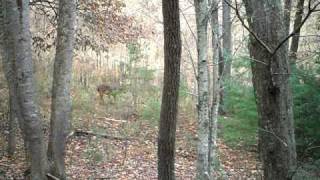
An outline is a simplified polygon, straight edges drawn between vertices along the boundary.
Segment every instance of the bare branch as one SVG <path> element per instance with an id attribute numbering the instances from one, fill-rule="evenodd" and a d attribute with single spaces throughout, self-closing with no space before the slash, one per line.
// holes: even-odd
<path id="1" fill-rule="evenodd" d="M 266 43 L 265 43 L 261 40 L 255 32 L 246 25 L 243 19 L 240 14 L 240 12 L 237 1 L 235 0 L 235 6 L 232 5 L 229 1 L 225 0 L 224 0 L 235 12 L 242 25 L 254 38 L 261 46 L 263 46 L 273 57 L 277 52 L 291 37 L 296 35 L 296 33 L 300 31 L 300 30 L 312 13 L 319 11 L 319 9 L 317 9 L 320 4 L 320 1 L 316 2 L 313 6 L 312 4 L 312 0 L 309 0 L 308 5 L 308 11 L 306 15 L 299 26 L 295 29 L 281 41 L 280 42 L 273 51 Z"/>
<path id="2" fill-rule="evenodd" d="M 197 41 L 197 38 L 190 25 L 183 11 L 179 8 L 180 11 L 184 19 L 185 20 L 189 30 L 191 33 L 195 41 L 196 39 Z"/>
<path id="3" fill-rule="evenodd" d="M 282 46 L 286 41 L 300 31 L 300 30 L 312 13 L 316 11 L 316 8 L 320 5 L 320 1 L 318 2 L 312 7 L 311 2 L 311 0 L 309 0 L 308 7 L 308 11 L 306 15 L 299 26 L 295 29 L 286 37 L 280 42 L 274 50 L 272 54 L 272 56 L 276 54 L 276 53 Z"/>
<path id="4" fill-rule="evenodd" d="M 192 66 L 195 78 L 196 82 L 198 80 L 197 76 L 198 78 L 197 71 L 195 65 L 194 60 L 192 56 L 192 54 L 190 50 L 190 48 L 188 44 L 184 34 L 181 32 L 182 36 L 184 39 L 186 46 L 186 48 L 184 45 L 184 47 L 187 51 L 190 58 L 190 59 Z"/>
<path id="5" fill-rule="evenodd" d="M 262 46 L 271 54 L 273 54 L 273 52 L 271 48 L 261 40 L 255 32 L 246 25 L 242 17 L 241 17 L 237 2 L 236 2 L 234 7 L 229 1 L 225 0 L 223 1 L 230 6 L 233 10 L 235 10 L 236 15 L 240 21 L 242 25 L 254 38 L 258 43 Z"/>

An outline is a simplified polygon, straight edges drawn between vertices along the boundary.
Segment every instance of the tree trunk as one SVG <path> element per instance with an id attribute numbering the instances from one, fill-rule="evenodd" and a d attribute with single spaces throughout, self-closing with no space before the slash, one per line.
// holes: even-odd
<path id="1" fill-rule="evenodd" d="M 23 126 L 24 134 L 28 145 L 28 149 L 30 156 L 31 164 L 31 179 L 36 180 L 41 180 L 46 179 L 47 161 L 46 155 L 44 149 L 41 121 L 39 117 L 39 112 L 36 104 L 34 100 L 36 96 L 35 91 L 35 86 L 33 72 L 33 68 L 31 44 L 31 38 L 29 22 L 29 1 L 24 1 L 20 0 L 16 1 L 6 0 L 6 6 L 7 16 L 10 28 L 14 37 L 9 37 L 14 39 L 16 54 L 15 70 L 14 74 L 16 83 L 18 84 L 17 89 L 17 96 L 19 107 L 23 121 Z"/>
<path id="2" fill-rule="evenodd" d="M 0 52 L 4 73 L 7 81 L 9 92 L 9 102 L 8 123 L 9 127 L 8 142 L 8 155 L 12 157 L 14 153 L 16 148 L 16 126 L 14 113 L 13 108 L 15 107 L 13 103 L 15 103 L 14 102 L 11 95 L 13 90 L 12 75 L 9 73 L 12 73 L 11 66 L 9 58 L 13 58 L 12 57 L 13 54 L 9 54 L 8 51 L 13 50 L 13 44 L 8 44 L 8 42 L 13 42 L 11 41 L 7 41 L 7 34 L 10 33 L 7 29 L 5 21 L 6 14 L 5 5 L 5 1 L 0 1 L 0 13 L 1 11 L 0 18 Z"/>
<path id="3" fill-rule="evenodd" d="M 215 9 L 212 14 L 211 20 L 212 36 L 212 46 L 213 56 L 212 60 L 213 64 L 212 69 L 212 96 L 210 112 L 209 117 L 209 139 L 208 162 L 209 168 L 208 168 L 210 177 L 212 174 L 212 170 L 217 170 L 217 161 L 218 163 L 217 154 L 217 122 L 218 116 L 220 87 L 219 80 L 219 66 L 220 52 L 221 52 L 219 48 L 220 44 L 219 39 L 220 34 L 219 27 L 219 21 L 218 4 L 217 0 L 212 0 L 211 2 L 211 6 Z"/>
<path id="4" fill-rule="evenodd" d="M 11 19 L 7 18 L 6 9 L 6 1 L 1 1 L 0 0 L 1 4 L 0 8 L 2 13 L 0 19 L 0 24 L 1 30 L 0 34 L 2 34 L 0 42 L 0 53 L 2 57 L 2 64 L 5 71 L 4 73 L 7 81 L 9 92 L 9 134 L 8 151 L 9 155 L 13 155 L 15 148 L 15 136 L 17 127 L 16 123 L 18 122 L 23 136 L 26 154 L 27 160 L 29 156 L 27 148 L 27 142 L 25 138 L 24 131 L 24 123 L 19 108 L 17 94 L 18 94 L 17 89 L 18 84 L 15 79 L 15 65 L 16 57 L 14 33 L 17 27 L 17 21 L 11 21 Z"/>
<path id="5" fill-rule="evenodd" d="M 48 150 L 48 157 L 50 165 L 50 170 L 52 174 L 60 179 L 66 179 L 64 157 L 65 159 L 65 144 L 67 135 L 70 129 L 71 111 L 71 98 L 70 94 L 72 74 L 72 64 L 74 40 L 75 28 L 76 4 L 75 0 L 59 0 L 59 12 L 57 41 L 55 61 L 54 64 L 53 85 L 52 90 L 51 118 L 50 125 L 51 123 Z"/>
<path id="6" fill-rule="evenodd" d="M 259 151 L 261 159 L 263 163 L 264 175 L 264 179 L 271 180 L 277 179 L 281 180 L 290 179 L 296 164 L 296 155 L 293 120 L 292 99 L 289 82 L 289 78 L 290 72 L 286 46 L 282 46 L 273 56 L 252 37 L 250 37 L 250 47 L 249 45 L 250 56 L 259 61 L 253 61 L 252 66 L 253 82 L 256 98 L 259 117 Z M 262 0 L 244 0 L 245 3 L 249 26 L 257 35 L 260 39 L 270 47 L 274 49 L 286 35 L 286 27 L 283 22 L 284 18 L 282 14 L 281 1 L 277 0 L 270 2 Z"/>
<path id="7" fill-rule="evenodd" d="M 232 40 L 232 35 L 231 30 L 232 26 L 231 15 L 231 10 L 229 5 L 223 0 L 223 20 L 222 25 L 223 30 L 222 34 L 223 40 L 223 58 L 225 66 L 224 65 L 223 74 L 225 79 L 229 79 L 231 75 L 231 71 L 232 55 L 232 47 L 233 49 Z"/>
<path id="8" fill-rule="evenodd" d="M 223 29 L 222 33 L 223 43 L 223 49 L 221 55 L 222 56 L 221 60 L 222 60 L 219 64 L 219 73 L 221 80 L 222 84 L 221 82 L 220 101 L 219 110 L 220 114 L 224 114 L 226 113 L 226 109 L 224 104 L 226 95 L 227 93 L 224 87 L 225 82 L 229 81 L 231 76 L 232 53 L 232 37 L 231 28 L 232 24 L 231 17 L 231 9 L 229 5 L 224 0 L 222 1 L 223 7 L 223 19 L 222 23 Z"/>
<path id="9" fill-rule="evenodd" d="M 295 64 L 297 57 L 297 53 L 299 45 L 300 31 L 300 29 L 292 38 L 289 55 L 290 59 L 293 64 Z M 302 20 L 304 12 L 304 1 L 306 0 L 298 0 L 296 8 L 297 10 L 295 16 L 294 25 L 293 29 L 296 29 L 302 22 Z"/>
<path id="10" fill-rule="evenodd" d="M 207 40 L 208 10 L 208 0 L 194 0 L 195 10 L 196 15 L 197 35 L 197 41 L 198 63 L 198 103 L 197 107 L 198 115 L 198 134 L 197 157 L 197 170 L 196 179 L 201 180 L 209 179 L 208 164 L 208 143 L 209 127 L 208 129 L 209 123 L 209 110 L 208 101 L 209 103 L 208 95 L 209 95 L 208 91 L 209 87 L 208 75 L 208 64 L 207 49 L 208 47 Z"/>
<path id="11" fill-rule="evenodd" d="M 174 168 L 175 156 L 175 142 L 176 126 L 178 106 L 180 72 L 181 50 L 180 24 L 179 11 L 179 0 L 162 0 L 162 6 L 164 25 L 164 80 L 162 98 L 161 112 L 160 117 L 159 135 L 158 146 L 158 180 L 174 180 L 175 178 Z"/>
<path id="12" fill-rule="evenodd" d="M 9 100 L 9 118 L 8 116 L 9 123 L 9 127 L 8 144 L 8 155 L 12 157 L 14 155 L 16 148 L 16 132 L 17 126 L 16 122 L 15 113 L 13 110 L 15 105 L 10 95 Z"/>
<path id="13" fill-rule="evenodd" d="M 285 34 L 288 35 L 290 30 L 291 19 L 290 15 L 291 17 L 292 1 L 293 0 L 284 0 L 284 16 L 283 20 L 285 28 Z M 289 44 L 287 40 L 286 46 L 289 46 L 287 45 Z"/>

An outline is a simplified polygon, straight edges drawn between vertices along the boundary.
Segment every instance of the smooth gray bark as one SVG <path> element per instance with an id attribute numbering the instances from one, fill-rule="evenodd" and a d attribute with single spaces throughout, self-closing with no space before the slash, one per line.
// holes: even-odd
<path id="1" fill-rule="evenodd" d="M 223 4 L 223 17 L 222 26 L 223 32 L 222 30 L 223 44 L 223 52 L 224 68 L 222 69 L 224 78 L 226 79 L 230 78 L 231 74 L 232 54 L 233 45 L 232 42 L 232 31 L 231 10 L 230 6 L 223 0 L 222 2 Z"/>
<path id="2" fill-rule="evenodd" d="M 42 180 L 46 179 L 47 161 L 44 146 L 41 122 L 39 116 L 39 112 L 35 100 L 35 85 L 33 73 L 33 68 L 31 44 L 31 38 L 29 20 L 29 1 L 21 1 L 23 0 L 14 1 L 6 0 L 6 6 L 7 18 L 10 27 L 13 31 L 12 32 L 13 37 L 9 37 L 14 39 L 15 58 L 14 67 L 15 72 L 14 74 L 17 85 L 17 92 L 18 106 L 21 113 L 21 117 L 23 121 L 23 128 L 25 139 L 28 145 L 28 149 L 30 157 L 30 178 L 34 180 Z"/>
<path id="3" fill-rule="evenodd" d="M 220 98 L 219 113 L 221 114 L 225 114 L 227 110 L 226 111 L 225 104 L 225 98 L 227 94 L 228 93 L 224 87 L 225 86 L 224 84 L 229 81 L 231 76 L 232 58 L 232 51 L 233 47 L 232 40 L 232 26 L 231 13 L 231 9 L 229 5 L 224 1 L 226 0 L 222 0 L 223 9 L 222 34 L 222 46 L 223 44 L 222 52 L 220 56 L 222 56 L 221 61 L 220 63 L 219 61 L 219 72 L 221 84 Z"/>
<path id="4" fill-rule="evenodd" d="M 219 35 L 220 37 L 219 24 L 219 17 L 218 4 L 219 4 L 217 0 L 211 0 L 211 7 L 213 7 L 214 11 L 212 12 L 211 19 L 210 24 L 211 22 L 212 40 L 212 49 L 213 53 L 212 62 L 213 66 L 212 67 L 212 95 L 210 112 L 209 117 L 209 146 L 208 155 L 209 175 L 212 176 L 212 170 L 216 170 L 218 169 L 217 164 L 218 160 L 217 155 L 217 126 L 218 114 L 220 94 L 219 73 L 219 66 L 220 52 L 219 48 L 220 44 L 220 40 Z"/>
<path id="5" fill-rule="evenodd" d="M 18 26 L 17 21 L 10 19 L 12 16 L 7 17 L 6 8 L 7 8 L 5 0 L 1 0 L 1 6 L 0 8 L 2 13 L 0 19 L 1 20 L 0 27 L 1 32 L 0 46 L 2 61 L 5 76 L 7 81 L 9 92 L 9 134 L 8 151 L 9 155 L 13 155 L 15 148 L 15 138 L 17 126 L 17 121 L 21 130 L 24 141 L 25 150 L 27 159 L 29 158 L 27 147 L 27 142 L 25 138 L 24 129 L 24 123 L 19 109 L 17 91 L 17 87 L 18 85 L 15 76 L 16 69 L 15 67 L 16 55 L 14 33 Z"/>
<path id="6" fill-rule="evenodd" d="M 175 158 L 175 143 L 176 127 L 178 108 L 179 87 L 180 75 L 181 49 L 180 23 L 179 12 L 179 0 L 163 0 L 162 2 L 164 26 L 164 83 L 162 95 L 162 99 L 160 119 L 159 133 L 158 146 L 158 180 L 174 180 L 175 178 L 174 168 Z"/>
<path id="7" fill-rule="evenodd" d="M 208 91 L 209 87 L 208 75 L 208 57 L 207 53 L 208 49 L 208 40 L 207 33 L 208 19 L 208 0 L 194 0 L 195 10 L 196 14 L 197 36 L 197 41 L 198 63 L 198 105 L 197 109 L 198 113 L 198 134 L 197 157 L 197 170 L 196 179 L 201 180 L 209 179 L 210 176 L 208 170 L 208 154 L 209 124 L 209 104 L 208 106 L 209 99 L 209 95 Z"/>
<path id="8" fill-rule="evenodd" d="M 269 180 L 277 179 L 282 180 L 290 179 L 295 168 L 296 164 L 296 152 L 294 134 L 293 118 L 292 101 L 292 97 L 289 84 L 290 70 L 286 46 L 282 46 L 273 56 L 251 36 L 249 48 L 251 58 L 258 60 L 252 62 L 253 83 L 256 97 L 259 120 L 259 149 L 260 157 L 263 163 L 264 179 Z M 250 28 L 256 33 L 259 38 L 271 48 L 277 47 L 280 42 L 287 34 L 287 29 L 278 27 L 284 27 L 283 15 L 280 0 L 269 1 L 259 0 L 244 0 Z"/>
<path id="9" fill-rule="evenodd" d="M 5 1 L 1 0 L 0 3 L 0 13 L 1 11 L 0 18 L 0 56 L 2 61 L 2 65 L 7 82 L 9 91 L 9 102 L 8 123 L 9 127 L 8 142 L 8 148 L 7 150 L 10 157 L 14 154 L 16 147 L 16 127 L 14 109 L 14 99 L 13 101 L 14 96 L 11 96 L 14 89 L 13 88 L 13 82 L 12 73 L 12 69 L 10 58 L 12 58 L 13 54 L 9 54 L 8 51 L 12 50 L 13 46 L 12 47 L 13 43 L 7 43 L 9 42 L 13 42 L 8 40 L 7 35 L 9 33 L 10 33 L 7 29 L 6 23 L 5 20 L 6 16 Z"/>
<path id="10" fill-rule="evenodd" d="M 56 53 L 55 57 L 53 78 L 52 97 L 50 129 L 48 152 L 48 157 L 50 165 L 50 171 L 52 174 L 60 179 L 66 179 L 64 158 L 65 158 L 66 137 L 70 129 L 71 111 L 72 106 L 70 93 L 72 74 L 72 64 L 74 44 L 75 27 L 76 5 L 76 0 L 59 0 L 59 14 L 58 21 Z"/>

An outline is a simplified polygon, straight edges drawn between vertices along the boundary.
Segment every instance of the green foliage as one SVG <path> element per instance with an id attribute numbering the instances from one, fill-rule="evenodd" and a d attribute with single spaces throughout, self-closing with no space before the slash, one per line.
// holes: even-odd
<path id="1" fill-rule="evenodd" d="M 143 80 L 143 82 L 148 82 L 154 79 L 155 77 L 155 70 L 151 69 L 147 69 L 146 67 L 139 67 L 141 68 L 137 68 L 136 67 L 135 72 L 136 70 L 135 75 L 138 80 Z"/>
<path id="2" fill-rule="evenodd" d="M 296 135 L 297 149 L 299 154 L 305 156 L 305 152 L 314 157 L 320 158 L 320 151 L 317 151 L 317 149 L 311 150 L 307 153 L 306 150 L 311 147 L 320 145 L 320 115 L 320 81 L 316 78 L 316 73 L 320 68 L 315 66 L 311 69 L 302 69 L 294 68 L 294 74 L 292 77 L 292 83 L 294 99 L 294 114 L 296 131 Z"/>
<path id="3" fill-rule="evenodd" d="M 156 125 L 158 122 L 160 118 L 161 103 L 159 99 L 154 97 L 149 97 L 151 98 L 146 99 L 145 103 L 141 112 L 141 115 L 142 119 L 147 120 L 151 122 L 151 124 Z"/>
<path id="4" fill-rule="evenodd" d="M 127 44 L 128 54 L 130 61 L 131 62 L 135 62 L 139 61 L 139 60 L 142 56 L 141 51 L 141 47 L 139 43 L 135 42 L 131 43 L 129 43 Z"/>
<path id="5" fill-rule="evenodd" d="M 223 117 L 219 118 L 219 124 L 222 126 L 223 130 L 220 134 L 227 144 L 234 146 L 241 145 L 252 145 L 256 144 L 257 120 L 258 119 L 256 107 L 255 100 L 253 93 L 253 88 L 250 86 L 236 81 L 232 81 L 226 84 L 226 95 L 225 104 L 228 111 L 229 115 L 228 117 Z"/>
<path id="6" fill-rule="evenodd" d="M 81 112 L 80 115 L 81 117 L 81 113 L 85 112 L 89 113 L 92 112 L 92 114 L 95 110 L 93 104 L 95 104 L 95 98 L 93 98 L 97 95 L 93 94 L 97 91 L 93 90 L 89 90 L 84 88 L 78 87 L 80 88 L 75 88 L 76 90 L 73 96 L 73 104 L 72 109 L 73 107 L 73 113 L 74 117 L 79 116 L 79 112 Z"/>
<path id="7" fill-rule="evenodd" d="M 254 94 L 253 92 L 253 88 L 251 85 L 238 82 L 233 80 L 226 84 L 226 92 L 225 96 L 226 96 L 225 104 L 228 110 L 228 112 L 235 115 L 235 117 L 242 119 L 246 119 L 255 120 L 256 122 L 257 116 L 257 111 Z"/>
<path id="8" fill-rule="evenodd" d="M 301 179 L 310 180 L 319 180 L 319 175 L 320 159 L 313 162 L 310 162 L 306 163 L 301 166 L 299 166 L 292 179 L 295 180 L 303 180 Z"/>
<path id="9" fill-rule="evenodd" d="M 183 99 L 187 98 L 189 96 L 188 93 L 189 89 L 188 91 L 188 86 L 186 82 L 182 80 L 180 81 L 179 92 L 179 96 L 180 100 Z"/>

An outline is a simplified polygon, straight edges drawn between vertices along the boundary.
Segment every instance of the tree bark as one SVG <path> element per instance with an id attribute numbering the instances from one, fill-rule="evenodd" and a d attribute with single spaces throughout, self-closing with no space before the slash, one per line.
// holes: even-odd
<path id="1" fill-rule="evenodd" d="M 283 17 L 284 21 L 285 31 L 286 37 L 289 34 L 291 21 L 291 14 L 292 4 L 292 0 L 284 0 L 284 19 Z M 288 43 L 289 45 L 288 41 L 286 44 L 286 45 L 288 49 Z"/>
<path id="2" fill-rule="evenodd" d="M 197 170 L 196 179 L 201 180 L 209 179 L 208 164 L 208 149 L 209 127 L 208 129 L 209 123 L 209 110 L 208 101 L 209 103 L 208 95 L 209 95 L 208 91 L 209 87 L 208 75 L 208 57 L 207 53 L 208 45 L 207 40 L 208 40 L 207 36 L 208 14 L 208 0 L 194 0 L 195 10 L 196 15 L 197 37 L 198 66 L 198 105 L 197 109 L 198 113 L 198 134 L 197 157 Z"/>
<path id="3" fill-rule="evenodd" d="M 252 61 L 253 84 L 255 92 L 259 118 L 259 151 L 261 159 L 263 163 L 264 175 L 264 179 L 271 180 L 277 179 L 281 180 L 290 179 L 293 171 L 296 165 L 296 155 L 293 120 L 292 101 L 292 97 L 289 84 L 290 68 L 287 55 L 287 46 L 282 46 L 273 56 L 251 36 L 249 49 L 251 57 L 259 61 Z M 262 0 L 244 0 L 245 5 L 248 18 L 248 22 L 251 29 L 257 34 L 260 39 L 274 49 L 287 34 L 283 23 L 284 18 L 282 14 L 281 1 L 277 0 L 271 2 Z"/>
<path id="4" fill-rule="evenodd" d="M 223 63 L 225 64 L 223 70 L 223 74 L 225 79 L 226 79 L 230 78 L 231 74 L 232 53 L 232 47 L 233 49 L 232 40 L 232 35 L 231 31 L 232 26 L 231 15 L 231 9 L 229 5 L 223 0 L 223 18 L 222 25 L 223 30 L 222 34 L 223 40 L 223 58 L 224 62 Z"/>
<path id="5" fill-rule="evenodd" d="M 180 73 L 181 51 L 180 23 L 179 12 L 179 0 L 162 0 L 162 6 L 164 25 L 164 83 L 162 97 L 162 101 L 160 119 L 159 133 L 158 148 L 158 180 L 174 180 L 175 178 L 174 168 L 175 156 L 175 140 L 178 105 L 179 89 Z"/>
<path id="6" fill-rule="evenodd" d="M 221 80 L 221 88 L 220 95 L 219 112 L 220 114 L 224 114 L 226 113 L 226 109 L 224 103 L 227 92 L 224 87 L 225 82 L 229 81 L 231 76 L 232 55 L 232 32 L 231 9 L 229 5 L 224 0 L 222 1 L 223 9 L 223 17 L 222 26 L 223 32 L 222 30 L 223 46 L 222 53 L 219 55 L 222 56 L 221 61 L 220 63 L 219 61 L 219 73 Z"/>
<path id="7" fill-rule="evenodd" d="M 72 74 L 72 63 L 74 44 L 75 24 L 76 8 L 76 4 L 75 0 L 60 0 L 59 3 L 58 31 L 57 38 L 56 55 L 55 57 L 53 79 L 52 96 L 50 130 L 48 152 L 48 156 L 51 173 L 60 179 L 66 179 L 64 157 L 65 159 L 65 144 L 67 135 L 70 129 L 71 111 L 72 106 L 70 93 Z"/>
<path id="8" fill-rule="evenodd" d="M 13 103 L 14 103 L 12 93 L 13 89 L 14 91 L 12 84 L 13 86 L 12 75 L 9 73 L 12 73 L 11 66 L 9 58 L 13 58 L 12 57 L 13 54 L 8 53 L 8 51 L 12 50 L 13 46 L 12 45 L 14 44 L 8 44 L 8 42 L 13 42 L 7 40 L 7 34 L 11 32 L 7 30 L 5 19 L 6 16 L 5 1 L 0 0 L 0 8 L 1 12 L 0 17 L 0 52 L 2 63 L 2 65 L 7 82 L 9 91 L 9 110 L 8 115 L 9 113 L 8 120 L 9 129 L 8 140 L 8 155 L 11 156 L 14 154 L 16 147 L 16 139 L 15 135 L 16 131 L 16 126 L 14 113 L 13 108 L 15 107 Z"/>
<path id="9" fill-rule="evenodd" d="M 9 115 L 8 119 L 9 123 L 9 127 L 8 144 L 8 155 L 12 157 L 14 155 L 16 148 L 16 132 L 17 126 L 16 121 L 15 114 L 13 110 L 15 104 L 14 103 L 12 98 L 10 96 L 9 99 Z"/>
<path id="10" fill-rule="evenodd" d="M 30 157 L 31 174 L 30 175 L 31 179 L 36 180 L 41 180 L 46 179 L 47 161 L 46 155 L 44 149 L 41 121 L 39 117 L 39 112 L 35 101 L 35 86 L 33 72 L 33 67 L 31 45 L 31 38 L 29 22 L 29 1 L 21 1 L 23 0 L 13 1 L 7 0 L 6 3 L 7 20 L 12 31 L 13 37 L 7 37 L 14 39 L 15 59 L 14 77 L 17 84 L 17 98 L 23 124 L 23 128 L 25 139 L 28 145 L 28 149 Z"/>
<path id="11" fill-rule="evenodd" d="M 27 142 L 24 133 L 24 124 L 19 107 L 17 95 L 18 94 L 17 90 L 18 86 L 15 76 L 16 69 L 15 66 L 16 57 L 15 42 L 15 36 L 14 32 L 18 26 L 17 21 L 13 21 L 11 16 L 7 16 L 6 10 L 7 6 L 5 0 L 2 0 L 0 9 L 2 13 L 0 19 L 1 20 L 0 24 L 1 30 L 0 35 L 1 33 L 0 48 L 0 53 L 2 57 L 2 64 L 5 71 L 4 73 L 7 81 L 9 92 L 9 134 L 8 151 L 9 155 L 13 155 L 15 148 L 15 137 L 17 126 L 17 121 L 21 130 L 24 141 L 27 160 L 29 156 L 27 148 Z"/>
<path id="12" fill-rule="evenodd" d="M 213 53 L 212 62 L 213 66 L 212 67 L 212 95 L 210 112 L 209 117 L 209 137 L 208 164 L 209 166 L 208 171 L 210 176 L 212 176 L 212 170 L 217 170 L 217 161 L 218 163 L 217 154 L 217 124 L 219 105 L 220 93 L 219 88 L 220 90 L 219 77 L 219 72 L 220 48 L 220 39 L 219 22 L 218 1 L 216 0 L 211 0 L 211 8 L 215 9 L 212 13 L 211 19 L 210 24 L 211 22 L 212 38 L 212 49 Z"/>
<path id="13" fill-rule="evenodd" d="M 295 64 L 297 57 L 297 53 L 299 45 L 300 31 L 300 29 L 292 38 L 289 55 L 290 59 L 293 64 Z M 298 0 L 296 8 L 297 10 L 295 16 L 294 22 L 293 29 L 296 29 L 302 22 L 302 20 L 304 12 L 304 1 L 306 0 Z"/>

